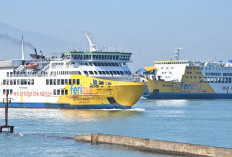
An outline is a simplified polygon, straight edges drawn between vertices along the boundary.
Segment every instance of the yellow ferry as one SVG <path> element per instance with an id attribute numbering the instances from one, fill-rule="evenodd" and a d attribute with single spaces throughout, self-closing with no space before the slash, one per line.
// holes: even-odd
<path id="1" fill-rule="evenodd" d="M 7 92 L 11 98 L 13 98 L 8 107 L 33 108 L 67 108 L 90 109 L 114 109 L 112 108 L 129 109 L 140 99 L 146 88 L 145 82 L 144 84 L 139 77 L 134 77 L 127 65 L 130 60 L 132 54 L 124 52 L 109 52 L 97 51 L 95 46 L 89 38 L 89 34 L 85 32 L 90 47 L 90 51 L 69 51 L 60 53 L 59 57 L 55 56 L 49 59 L 42 55 L 38 55 L 35 50 L 35 54 L 31 54 L 32 59 L 28 60 L 24 60 L 23 41 L 22 42 L 22 59 L 20 60 L 0 61 L 0 84 L 1 88 L 0 93 L 0 101 L 4 99 Z M 3 102 L 0 102 L 1 106 L 5 106 Z"/>

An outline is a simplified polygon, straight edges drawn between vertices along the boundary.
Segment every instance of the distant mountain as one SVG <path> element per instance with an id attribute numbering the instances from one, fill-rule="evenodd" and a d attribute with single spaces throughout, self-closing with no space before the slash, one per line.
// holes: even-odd
<path id="1" fill-rule="evenodd" d="M 25 58 L 28 59 L 30 58 L 29 54 L 34 53 L 33 49 L 32 48 L 33 46 L 38 49 L 36 50 L 38 51 L 42 50 L 45 55 L 50 56 L 51 53 L 56 52 L 65 51 L 70 49 L 73 48 L 73 44 L 69 43 L 66 42 L 60 39 L 36 32 L 33 32 L 21 30 L 13 27 L 6 24 L 0 23 L 0 60 L 11 59 L 17 59 L 21 58 L 21 45 L 20 43 L 22 35 L 24 36 L 24 40 L 27 44 L 31 44 L 32 46 L 28 46 L 26 45 L 25 50 Z"/>

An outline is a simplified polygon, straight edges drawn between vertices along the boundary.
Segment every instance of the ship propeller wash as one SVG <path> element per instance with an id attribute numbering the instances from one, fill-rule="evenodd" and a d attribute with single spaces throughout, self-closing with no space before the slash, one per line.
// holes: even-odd
<path id="1" fill-rule="evenodd" d="M 1 84 L 0 97 L 0 102 L 5 97 L 6 93 L 9 93 L 9 97 L 13 98 L 9 107 L 30 108 L 67 108 L 90 109 L 114 109 L 112 108 L 129 109 L 140 99 L 146 88 L 145 82 L 144 84 L 139 77 L 134 77 L 126 64 L 131 61 L 131 53 L 124 52 L 102 51 L 98 51 L 90 39 L 89 35 L 86 31 L 85 34 L 90 46 L 89 51 L 73 51 L 61 52 L 59 56 L 54 56 L 48 59 L 42 53 L 38 55 L 35 49 L 35 53 L 30 55 L 32 59 L 26 60 L 24 56 L 23 39 L 22 42 L 22 60 L 16 60 L 0 61 L 0 80 Z M 2 101 L 0 106 L 4 106 Z"/>

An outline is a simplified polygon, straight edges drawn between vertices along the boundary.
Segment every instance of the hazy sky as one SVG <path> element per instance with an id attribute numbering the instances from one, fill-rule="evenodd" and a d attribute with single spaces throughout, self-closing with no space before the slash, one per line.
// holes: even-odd
<path id="1" fill-rule="evenodd" d="M 78 38 L 85 41 L 83 32 L 86 30 L 92 32 L 92 36 L 101 48 L 103 44 L 110 49 L 115 49 L 115 45 L 120 50 L 133 52 L 133 63 L 129 65 L 134 70 L 144 66 L 153 65 L 153 61 L 159 59 L 168 59 L 173 57 L 173 51 L 178 45 L 183 44 L 183 50 L 181 53 L 181 59 L 211 60 L 215 58 L 225 61 L 232 58 L 232 0 L 113 0 L 54 0 L 1 0 L 0 5 L 0 22 L 23 30 L 42 33 L 61 39 L 68 42 L 77 42 Z"/>

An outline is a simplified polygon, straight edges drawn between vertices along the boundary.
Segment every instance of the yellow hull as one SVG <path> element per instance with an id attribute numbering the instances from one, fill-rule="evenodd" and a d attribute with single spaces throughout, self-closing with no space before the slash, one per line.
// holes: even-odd
<path id="1" fill-rule="evenodd" d="M 79 84 L 67 84 L 64 89 L 68 91 L 67 95 L 63 95 L 59 97 L 57 103 L 68 104 L 76 108 L 129 108 L 135 104 L 139 99 L 145 91 L 146 87 L 145 83 L 141 82 L 133 82 L 115 81 L 102 79 L 98 78 L 88 77 L 80 75 L 74 75 L 72 76 L 71 76 L 70 80 L 79 80 Z"/>

